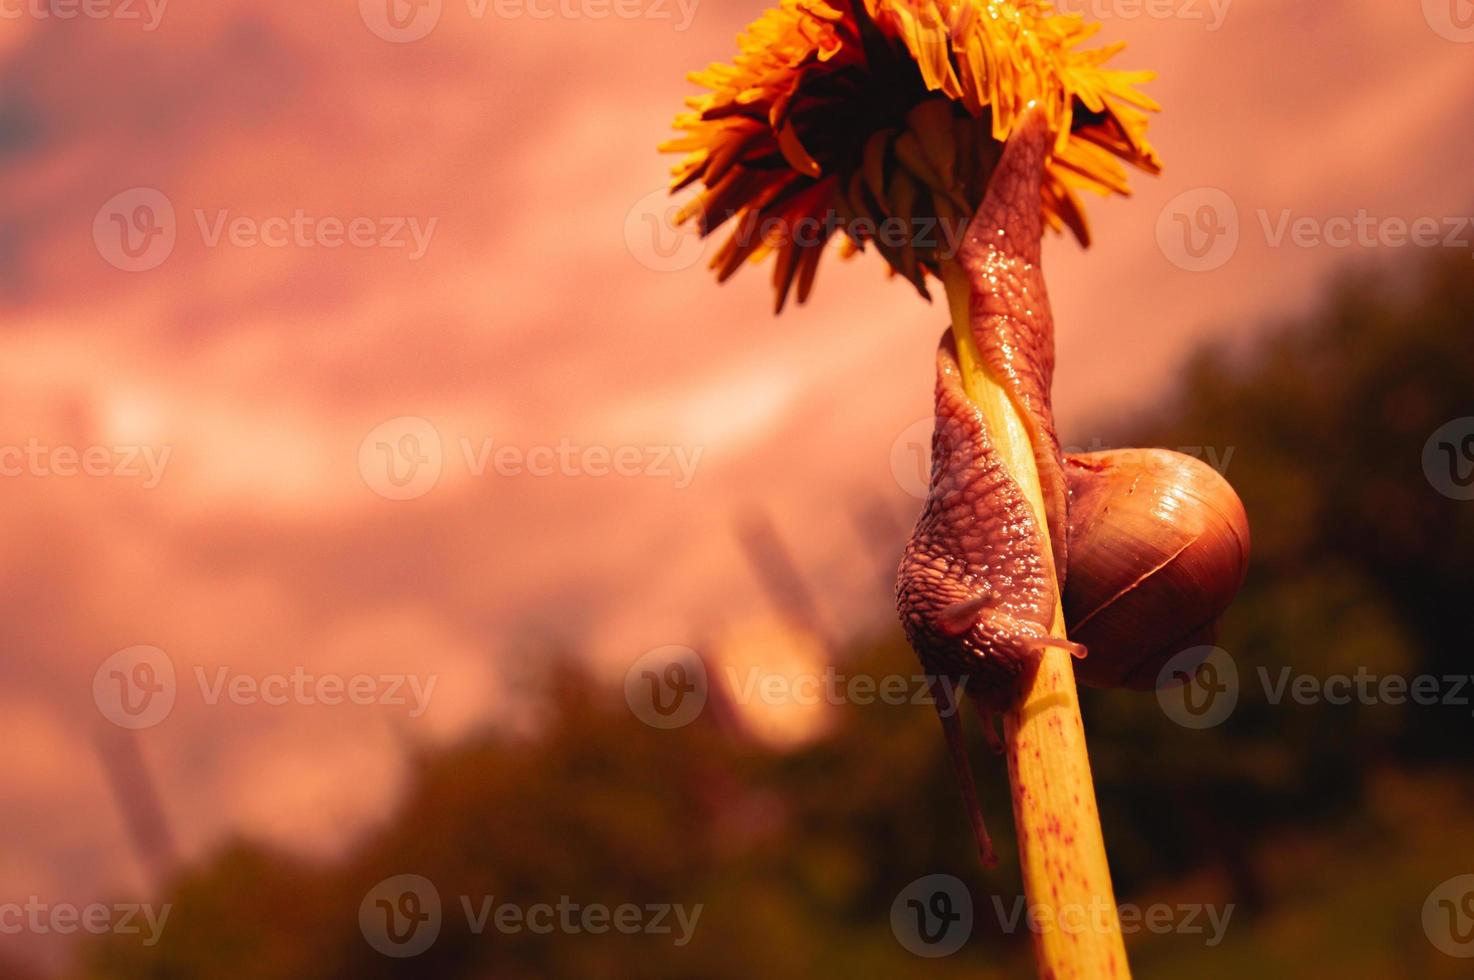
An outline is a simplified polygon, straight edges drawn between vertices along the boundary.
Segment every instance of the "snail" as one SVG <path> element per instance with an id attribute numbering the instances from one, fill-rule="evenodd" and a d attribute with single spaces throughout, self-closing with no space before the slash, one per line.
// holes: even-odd
<path id="1" fill-rule="evenodd" d="M 1007 468 L 983 412 L 967 395 L 956 342 L 949 331 L 937 351 L 932 473 L 926 503 L 902 558 L 897 585 L 897 607 L 907 637 L 932 681 L 946 740 L 985 865 L 997 863 L 978 807 L 954 700 L 960 687 L 983 714 L 988 741 L 1001 750 L 992 715 L 1015 701 L 1019 679 L 1049 646 L 1066 649 L 1076 657 L 1076 673 L 1086 684 L 1153 689 L 1162 665 L 1185 648 L 1212 643 L 1219 618 L 1241 585 L 1247 565 L 1249 533 L 1243 506 L 1225 479 L 1197 459 L 1164 450 L 1125 450 L 1065 455 L 1060 449 L 1052 418 L 1053 322 L 1040 267 L 1042 182 L 1050 137 L 1036 113 L 1010 136 L 965 236 L 958 260 L 970 283 L 969 332 L 984 369 L 1003 386 L 1025 425 L 1040 479 L 1050 546 L 1046 549 L 1040 518 Z M 1063 604 L 1068 637 L 1051 634 L 1057 599 Z"/>

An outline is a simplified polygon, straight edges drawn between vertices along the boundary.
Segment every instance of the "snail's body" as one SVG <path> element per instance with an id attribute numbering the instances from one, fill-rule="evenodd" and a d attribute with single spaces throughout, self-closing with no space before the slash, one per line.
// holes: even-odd
<path id="1" fill-rule="evenodd" d="M 1084 646 L 1052 633 L 1063 582 L 1065 622 L 1091 636 L 1086 678 L 1108 686 L 1155 686 L 1154 670 L 1184 648 L 1211 642 L 1218 619 L 1242 582 L 1248 556 L 1248 529 L 1242 506 L 1229 485 L 1208 467 L 1164 450 L 1130 450 L 1062 457 L 1052 418 L 1053 324 L 1040 266 L 1041 197 L 1048 136 L 1037 115 L 1020 125 L 1003 150 L 985 196 L 966 233 L 955 271 L 967 278 L 967 333 L 945 336 L 938 350 L 932 471 L 928 499 L 901 562 L 896 598 L 904 630 L 940 696 L 956 690 L 939 681 L 960 681 L 986 716 L 1014 704 L 1019 684 L 1047 646 L 1058 646 L 1084 657 Z M 1006 466 L 984 414 L 969 395 L 963 371 L 971 359 L 1006 393 L 1029 436 L 1045 512 L 1038 513 Z M 942 697 L 937 707 L 985 865 L 995 863 L 977 801 L 953 698 Z M 990 717 L 984 728 L 997 747 Z"/>
<path id="2" fill-rule="evenodd" d="M 991 376 L 1001 381 L 1026 424 L 1041 479 L 1053 548 L 1046 548 L 1039 517 L 1004 463 L 983 413 L 968 395 L 954 336 L 945 334 L 938 350 L 932 473 L 927 503 L 902 559 L 897 602 L 908 638 L 929 673 L 969 679 L 968 691 L 987 705 L 1005 707 L 1018 676 L 1046 643 L 1075 647 L 1049 634 L 1057 604 L 1057 571 L 1065 567 L 1067 536 L 1064 526 L 1066 492 L 1049 396 L 1053 370 L 1053 326 L 1039 262 L 1042 231 L 1040 198 L 1048 136 L 1037 114 L 1024 124 L 1005 147 L 979 209 L 968 226 L 957 264 L 969 283 L 968 341 Z"/>
<path id="3" fill-rule="evenodd" d="M 966 680 L 968 690 L 1000 706 L 1026 664 L 1050 638 L 1049 631 L 1057 601 L 1057 590 L 1033 509 L 1002 461 L 981 411 L 966 395 L 952 337 L 946 335 L 937 352 L 936 427 L 933 434 L 931 492 L 904 554 L 898 584 L 898 603 L 906 635 L 929 675 Z"/>

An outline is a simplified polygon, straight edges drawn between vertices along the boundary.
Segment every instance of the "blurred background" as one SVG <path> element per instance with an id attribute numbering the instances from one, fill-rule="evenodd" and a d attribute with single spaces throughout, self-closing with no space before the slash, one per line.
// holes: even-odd
<path id="1" fill-rule="evenodd" d="M 869 255 L 825 263 L 809 305 L 772 318 L 766 270 L 747 270 L 719 289 L 703 269 L 710 246 L 669 227 L 661 141 L 695 67 L 726 58 L 761 4 L 726 0 L 339 0 L 332 2 L 0 1 L 0 665 L 0 975 L 11 977 L 1031 976 L 1003 771 L 974 746 L 1001 869 L 978 867 L 931 707 L 852 683 L 917 673 L 894 620 L 893 569 L 924 492 L 934 342 L 946 319 Z M 1097 244 L 1045 243 L 1059 354 L 1055 404 L 1068 448 L 1155 444 L 1195 452 L 1235 484 L 1254 524 L 1254 567 L 1220 641 L 1233 681 L 1207 723 L 1150 693 L 1082 692 L 1117 898 L 1162 918 L 1126 936 L 1138 977 L 1449 977 L 1474 975 L 1474 705 L 1468 613 L 1474 574 L 1474 134 L 1474 12 L 1465 0 L 1340 3 L 1083 0 L 1066 4 L 1130 45 L 1117 64 L 1159 71 L 1152 136 L 1168 168 L 1128 200 L 1088 201 Z M 952 874 L 972 905 L 964 942 L 947 956 L 919 955 L 891 912 L 920 878 Z M 639 911 L 640 928 L 503 929 L 484 911 L 559 904 Z M 429 925 L 406 947 L 384 912 Z"/>

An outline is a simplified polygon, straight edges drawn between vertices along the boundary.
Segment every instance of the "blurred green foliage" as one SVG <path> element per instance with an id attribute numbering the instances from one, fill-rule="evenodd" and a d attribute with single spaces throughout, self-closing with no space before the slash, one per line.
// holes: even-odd
<path id="1" fill-rule="evenodd" d="M 1255 534 L 1253 568 L 1219 642 L 1236 660 L 1241 686 L 1236 712 L 1219 727 L 1191 732 L 1172 723 L 1150 693 L 1084 692 L 1103 822 L 1122 901 L 1234 903 L 1225 942 L 1211 948 L 1200 933 L 1128 937 L 1138 977 L 1457 977 L 1472 970 L 1435 950 L 1422 931 L 1423 898 L 1443 879 L 1474 871 L 1474 729 L 1469 706 L 1270 703 L 1260 673 L 1355 674 L 1469 673 L 1474 506 L 1439 495 L 1424 474 L 1421 449 L 1433 429 L 1474 412 L 1474 280 L 1467 256 L 1448 254 L 1344 277 L 1314 313 L 1239 347 L 1202 350 L 1183 371 L 1175 394 L 1120 433 L 1119 445 L 1213 446 L 1246 504 Z M 679 731 L 656 731 L 634 718 L 619 695 L 564 659 L 548 669 L 550 725 L 533 740 L 488 734 L 417 760 L 413 788 L 391 820 L 343 860 L 316 864 L 241 843 L 184 872 L 167 891 L 175 910 L 156 948 L 115 936 L 84 946 L 81 973 L 96 978 L 534 977 L 1032 976 L 1027 936 L 1002 930 L 991 897 L 1010 905 L 1021 891 L 1012 853 L 1004 771 L 974 745 L 984 802 L 1005 866 L 986 875 L 978 865 L 929 706 L 842 705 L 826 735 L 793 751 L 772 751 L 743 738 L 713 710 Z M 669 936 L 472 934 L 457 901 L 462 894 L 511 902 L 701 903 L 704 909 L 690 945 L 678 948 Z M 977 920 L 969 943 L 953 956 L 928 961 L 906 952 L 890 933 L 890 903 L 910 880 L 943 871 L 969 884 Z M 428 876 L 445 902 L 444 928 L 431 948 L 413 959 L 390 959 L 372 950 L 358 927 L 359 903 L 377 881 L 403 872 Z M 914 673 L 898 630 L 844 655 L 848 673 Z"/>

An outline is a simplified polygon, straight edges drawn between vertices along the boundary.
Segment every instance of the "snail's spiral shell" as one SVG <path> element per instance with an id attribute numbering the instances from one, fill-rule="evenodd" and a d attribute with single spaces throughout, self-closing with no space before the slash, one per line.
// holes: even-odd
<path id="1" fill-rule="evenodd" d="M 1069 570 L 1062 597 L 1070 638 L 1086 645 L 1090 655 L 1076 664 L 1077 677 L 1092 686 L 1152 689 L 1165 662 L 1186 649 L 1215 642 L 1219 619 L 1241 586 L 1247 568 L 1250 540 L 1247 517 L 1239 498 L 1221 474 L 1197 459 L 1163 449 L 1126 449 L 1067 456 L 1065 469 L 1069 487 Z"/>

